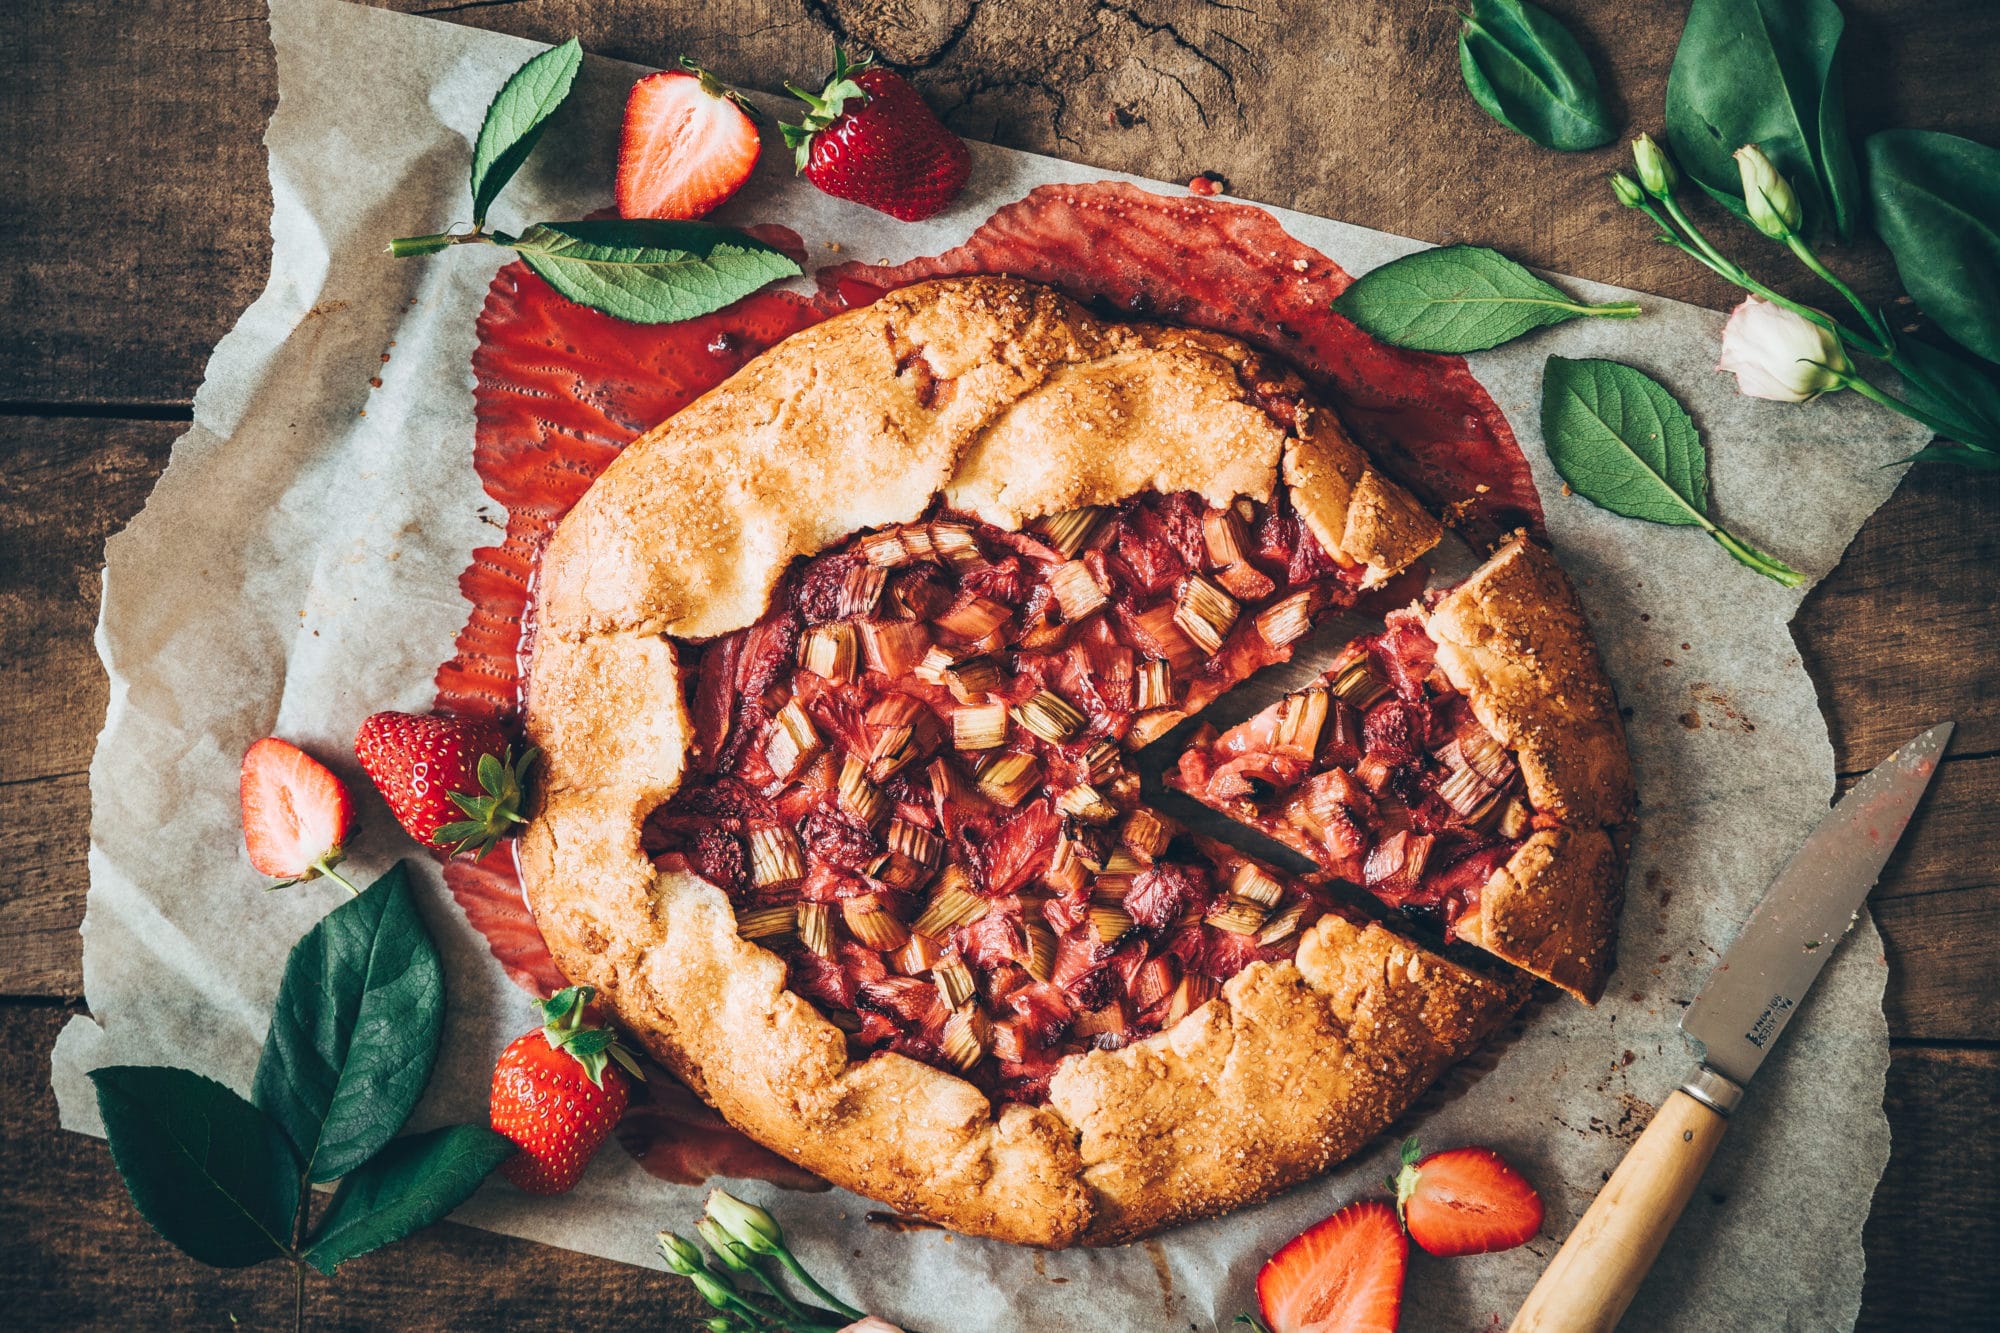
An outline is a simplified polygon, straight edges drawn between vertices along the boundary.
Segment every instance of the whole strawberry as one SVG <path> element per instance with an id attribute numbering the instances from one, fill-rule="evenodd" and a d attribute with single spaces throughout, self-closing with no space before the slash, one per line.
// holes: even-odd
<path id="1" fill-rule="evenodd" d="M 538 752 L 531 747 L 515 759 L 495 722 L 446 716 L 380 712 L 366 719 L 356 735 L 355 755 L 406 831 L 427 847 L 454 856 L 467 852 L 477 858 L 524 821 L 525 783 Z"/>
<path id="2" fill-rule="evenodd" d="M 566 1192 L 580 1179 L 590 1159 L 618 1121 L 630 1097 L 630 1077 L 642 1077 L 632 1054 L 616 1042 L 611 1030 L 585 1024 L 582 1019 L 595 991 L 584 986 L 566 988 L 539 1005 L 545 1025 L 516 1039 L 505 1049 L 495 1067 L 490 1100 L 491 1128 L 516 1143 L 520 1150 L 500 1167 L 509 1180 L 526 1192 L 545 1195 Z"/>
<path id="3" fill-rule="evenodd" d="M 818 96 L 787 84 L 811 109 L 802 124 L 781 126 L 787 144 L 795 150 L 798 169 L 821 191 L 911 221 L 927 218 L 945 208 L 960 192 L 970 173 L 970 154 L 964 142 L 947 129 L 908 83 L 898 75 L 864 60 L 850 68 L 844 53 L 836 48 L 835 69 Z"/>

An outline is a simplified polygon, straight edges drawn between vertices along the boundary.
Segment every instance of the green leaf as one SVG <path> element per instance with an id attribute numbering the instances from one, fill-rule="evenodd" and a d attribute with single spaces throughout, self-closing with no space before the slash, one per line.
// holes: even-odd
<path id="1" fill-rule="evenodd" d="M 647 324 L 681 321 L 712 312 L 774 281 L 800 274 L 799 266 L 780 251 L 737 230 L 700 222 L 641 220 L 605 220 L 537 224 L 512 242 L 532 269 L 565 297 L 623 320 Z"/>
<path id="2" fill-rule="evenodd" d="M 285 1129 L 314 1183 L 337 1179 L 366 1161 L 395 1135 L 420 1097 L 434 1063 L 443 1022 L 443 971 L 437 951 L 415 907 L 406 865 L 401 862 L 355 898 L 328 913 L 291 951 L 253 1086 L 256 1103 Z"/>
<path id="3" fill-rule="evenodd" d="M 220 1083 L 188 1071 L 166 1067 L 109 1066 L 90 1071 L 113 1157 L 138 1210 L 164 1238 L 200 1262 L 219 1267 L 242 1267 L 287 1254 L 300 1191 L 298 1164 L 281 1128 L 253 1105 Z"/>
<path id="4" fill-rule="evenodd" d="M 1494 120 L 1548 148 L 1570 151 L 1592 148 L 1609 142 L 1616 136 L 1616 126 L 1603 104 L 1594 70 L 1576 40 L 1558 20 L 1539 7 L 1516 0 L 1473 0 L 1458 41 L 1462 79 L 1475 100 Z"/>
<path id="5" fill-rule="evenodd" d="M 331 1275 L 339 1264 L 404 1237 L 445 1217 L 476 1190 L 483 1179 L 516 1149 L 512 1141 L 482 1126 L 454 1125 L 395 1140 L 343 1180 L 303 1256 L 324 1274 Z"/>
<path id="6" fill-rule="evenodd" d="M 2000 452 L 1949 444 L 1930 446 L 1901 461 L 1913 463 L 1920 462 L 1933 462 L 1961 466 L 1972 470 L 2000 471 Z"/>
<path id="7" fill-rule="evenodd" d="M 1740 173 L 1731 155 L 1746 144 L 1757 143 L 1794 187 L 1809 230 L 1829 225 L 1843 238 L 1850 235 L 1860 206 L 1860 180 L 1845 125 L 1844 98 L 1836 56 L 1845 21 L 1832 0 L 1694 0 L 1668 77 L 1666 130 L 1683 170 L 1719 201 L 1743 215 Z"/>
<path id="8" fill-rule="evenodd" d="M 1893 363 L 1904 376 L 1904 397 L 1908 402 L 1950 428 L 1943 433 L 1959 443 L 1989 450 L 2000 450 L 2000 382 L 1988 371 L 1944 349 L 1915 338 L 1904 338 L 1898 342 Z"/>
<path id="9" fill-rule="evenodd" d="M 470 175 L 474 222 L 482 224 L 493 201 L 534 150 L 548 118 L 568 96 L 582 60 L 581 44 L 575 37 L 528 60 L 507 80 L 488 108 L 474 147 Z"/>
<path id="10" fill-rule="evenodd" d="M 1601 507 L 1621 515 L 1667 525 L 1701 527 L 1739 561 L 1788 587 L 1804 582 L 1799 572 L 1734 537 L 1707 518 L 1706 453 L 1692 419 L 1664 386 L 1636 369 L 1608 360 L 1550 358 L 1545 368 L 1541 412 L 1543 437 L 1554 466 L 1573 491 Z"/>
<path id="11" fill-rule="evenodd" d="M 1863 144 L 1875 227 L 1894 256 L 1900 279 L 1917 304 L 1953 339 L 1990 361 L 2000 361 L 2000 151 L 1955 135 L 1932 131 L 1892 130 L 1871 135 Z"/>
<path id="12" fill-rule="evenodd" d="M 1582 316 L 1630 318 L 1641 313 L 1636 303 L 1626 302 L 1597 306 L 1580 303 L 1493 249 L 1458 245 L 1416 252 L 1369 271 L 1334 300 L 1332 309 L 1374 336 L 1395 346 L 1442 353 L 1461 353 L 1491 348 L 1537 328 Z"/>

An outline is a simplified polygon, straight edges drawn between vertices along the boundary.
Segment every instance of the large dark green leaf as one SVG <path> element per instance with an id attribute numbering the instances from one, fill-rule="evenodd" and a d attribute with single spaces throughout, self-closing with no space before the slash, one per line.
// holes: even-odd
<path id="1" fill-rule="evenodd" d="M 240 1267 L 287 1254 L 299 1197 L 299 1168 L 282 1129 L 267 1116 L 224 1085 L 191 1072 L 167 1067 L 107 1066 L 91 1072 L 112 1155 L 138 1210 L 166 1239 L 200 1262 L 219 1267 Z"/>
<path id="2" fill-rule="evenodd" d="M 1539 7 L 1516 0 L 1473 0 L 1460 34 L 1459 49 L 1462 76 L 1475 101 L 1496 121 L 1544 146 L 1565 151 L 1593 148 L 1613 140 L 1617 129 L 1602 101 L 1595 72 L 1581 48 L 1560 22 Z"/>
<path id="3" fill-rule="evenodd" d="M 1540 327 L 1583 316 L 1630 318 L 1640 313 L 1637 303 L 1623 302 L 1601 306 L 1580 303 L 1515 262 L 1488 248 L 1460 245 L 1417 252 L 1370 270 L 1333 301 L 1333 309 L 1372 335 L 1395 346 L 1455 354 L 1490 348 Z"/>
<path id="4" fill-rule="evenodd" d="M 1845 124 L 1844 98 L 1836 56 L 1845 21 L 1832 0 L 1694 0 L 1668 79 L 1666 129 L 1684 171 L 1710 193 L 1740 214 L 1744 211 L 1740 174 L 1731 154 L 1747 144 L 1757 143 L 1792 185 L 1802 205 L 1807 229 L 1830 227 L 1842 237 L 1850 235 L 1861 203 L 1859 178 Z"/>
<path id="5" fill-rule="evenodd" d="M 530 267 L 565 297 L 634 323 L 665 323 L 693 318 L 719 309 L 773 281 L 800 274 L 799 265 L 775 248 L 734 229 L 698 222 L 639 220 L 605 220 L 537 224 L 512 242 Z"/>
<path id="6" fill-rule="evenodd" d="M 340 1264 L 440 1220 L 472 1194 L 487 1175 L 516 1149 L 506 1137 L 478 1125 L 455 1125 L 391 1141 L 376 1157 L 346 1175 L 304 1255 L 328 1276 Z"/>
<path id="7" fill-rule="evenodd" d="M 1796 586 L 1804 578 L 1782 562 L 1735 538 L 1709 519 L 1705 450 L 1692 418 L 1664 386 L 1634 368 L 1606 360 L 1551 357 L 1545 366 L 1541 412 L 1542 432 L 1553 464 L 1573 491 L 1601 507 L 1621 515 L 1668 525 L 1702 527 L 1738 561 L 1786 586 Z"/>
<path id="8" fill-rule="evenodd" d="M 513 74 L 490 104 L 476 141 L 469 173 L 475 222 L 483 222 L 493 200 L 534 150 L 547 120 L 568 96 L 582 60 L 581 46 L 575 37 L 530 59 Z"/>
<path id="9" fill-rule="evenodd" d="M 256 1104 L 285 1128 L 314 1182 L 335 1180 L 363 1163 L 396 1134 L 423 1092 L 435 1058 L 443 1020 L 443 975 L 438 953 L 414 905 L 406 866 L 400 863 L 358 896 L 327 914 L 291 951 L 254 1084 Z"/>
<path id="10" fill-rule="evenodd" d="M 1989 450 L 2000 450 L 2000 385 L 1993 373 L 1932 344 L 1907 337 L 1897 344 L 1897 361 L 1904 371 L 1904 394 L 1911 404 L 1949 427 L 1943 433 L 1953 441 Z"/>
<path id="11" fill-rule="evenodd" d="M 1949 336 L 1990 361 L 2000 361 L 2000 151 L 1961 137 L 1933 131 L 1893 130 L 1871 135 L 1864 144 L 1874 224 L 1894 256 L 1900 278 L 1914 300 Z"/>

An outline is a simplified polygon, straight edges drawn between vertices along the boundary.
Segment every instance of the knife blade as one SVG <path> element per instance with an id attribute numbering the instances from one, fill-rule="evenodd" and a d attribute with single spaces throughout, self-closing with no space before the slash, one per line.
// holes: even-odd
<path id="1" fill-rule="evenodd" d="M 1746 1083 L 1758 1069 L 1856 916 L 1934 776 L 1954 725 L 1948 721 L 1923 732 L 1871 771 L 1828 812 L 1777 875 L 1681 1020 L 1682 1033 L 1702 1050 L 1695 1075 L 1669 1095 L 1564 1243 L 1510 1324 L 1510 1333 L 1610 1333 L 1624 1313 L 1705 1171 Z"/>
<path id="2" fill-rule="evenodd" d="M 1938 765 L 1954 726 L 1947 721 L 1921 734 L 1871 771 L 1826 814 L 1771 884 L 1681 1020 L 1682 1034 L 1698 1045 L 1705 1066 L 1741 1086 L 1754 1075 L 1859 910 L 1909 822 Z"/>

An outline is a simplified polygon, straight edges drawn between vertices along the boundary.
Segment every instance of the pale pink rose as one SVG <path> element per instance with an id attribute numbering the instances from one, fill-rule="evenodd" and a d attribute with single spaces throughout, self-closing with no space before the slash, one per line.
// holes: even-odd
<path id="1" fill-rule="evenodd" d="M 1739 391 L 1748 396 L 1775 401 L 1804 402 L 1841 385 L 1843 375 L 1852 368 L 1838 339 L 1830 332 L 1786 307 L 1751 295 L 1732 311 L 1723 332 L 1721 357 L 1716 368 L 1736 375 Z"/>
<path id="2" fill-rule="evenodd" d="M 878 1317 L 868 1316 L 841 1329 L 838 1333 L 903 1333 L 899 1328 Z"/>

